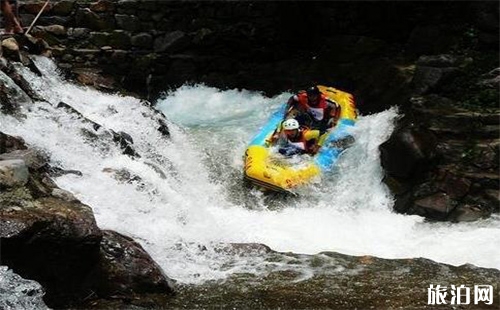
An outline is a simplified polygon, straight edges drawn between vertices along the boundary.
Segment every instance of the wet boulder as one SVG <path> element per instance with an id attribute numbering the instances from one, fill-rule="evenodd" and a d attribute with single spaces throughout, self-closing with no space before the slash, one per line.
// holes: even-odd
<path id="1" fill-rule="evenodd" d="M 389 139 L 380 146 L 381 158 L 381 163 L 387 175 L 400 179 L 408 179 L 418 177 L 427 167 L 435 157 L 437 142 L 433 134 L 428 130 L 424 128 L 420 128 L 410 123 L 409 125 L 396 129 Z"/>
<path id="2" fill-rule="evenodd" d="M 429 289 L 431 284 L 447 288 L 446 302 L 448 307 L 451 299 L 451 285 L 463 285 L 474 290 L 474 285 L 481 283 L 492 285 L 492 289 L 496 292 L 500 273 L 497 269 L 479 268 L 469 264 L 456 267 L 421 258 L 411 259 L 383 259 L 371 256 L 350 256 L 332 252 L 324 252 L 314 255 L 272 252 L 260 253 L 259 259 L 268 264 L 269 269 L 262 274 L 242 273 L 233 273 L 224 281 L 207 281 L 202 284 L 180 286 L 175 297 L 169 300 L 165 308 L 182 308 L 195 309 L 199 308 L 246 309 L 419 309 L 436 309 L 429 302 Z M 497 298 L 492 298 L 490 307 L 483 301 L 469 307 L 471 309 L 494 309 L 499 303 Z M 253 257 L 254 253 L 237 253 L 238 259 Z"/>
<path id="3" fill-rule="evenodd" d="M 0 132 L 0 154 L 17 150 L 24 150 L 27 148 L 25 144 L 23 139 L 19 137 L 14 137 Z"/>
<path id="4" fill-rule="evenodd" d="M 94 279 L 95 281 L 96 294 L 99 296 L 112 296 L 125 298 L 129 298 L 139 294 L 173 294 L 173 289 L 170 280 L 142 247 L 132 239 L 113 231 L 103 230 L 103 238 L 100 247 L 100 258 Z"/>
<path id="5" fill-rule="evenodd" d="M 490 211 L 485 208 L 478 205 L 465 204 L 459 206 L 455 208 L 453 212 L 448 216 L 448 220 L 455 222 L 470 222 L 475 221 L 479 219 L 484 218 L 490 215 Z"/>
<path id="6" fill-rule="evenodd" d="M 0 160 L 23 160 L 28 168 L 35 170 L 39 170 L 47 165 L 47 158 L 40 153 L 32 149 L 28 149 L 24 150 L 17 150 L 10 152 L 5 153 L 0 155 Z"/>
<path id="7" fill-rule="evenodd" d="M 1 43 L 3 54 L 6 58 L 12 59 L 16 61 L 20 61 L 21 58 L 19 45 L 15 38 L 10 37 L 12 38 L 7 38 L 1 41 Z"/>
<path id="8" fill-rule="evenodd" d="M 14 113 L 18 111 L 20 104 L 25 103 L 31 103 L 32 101 L 30 97 L 6 74 L 2 71 L 0 71 L 0 109 L 5 113 Z"/>
<path id="9" fill-rule="evenodd" d="M 431 218 L 436 219 L 443 220 L 454 210 L 456 206 L 456 202 L 452 199 L 445 193 L 436 193 L 436 194 L 419 199 L 414 202 L 413 208 L 415 208 L 414 212 L 421 215 Z"/>
<path id="10" fill-rule="evenodd" d="M 5 187 L 10 187 L 21 186 L 25 185 L 28 181 L 29 173 L 28 168 L 24 160 L 16 159 L 12 159 L 10 160 L 4 160 L 0 161 L 0 188 Z"/>
<path id="11" fill-rule="evenodd" d="M 179 50 L 189 44 L 189 40 L 187 36 L 184 32 L 180 31 L 173 31 L 155 39 L 154 46 L 154 51 L 158 53 L 163 52 L 174 52 Z"/>
<path id="12" fill-rule="evenodd" d="M 8 266 L 24 277 L 36 280 L 46 289 L 47 293 L 45 300 L 50 307 L 60 307 L 76 300 L 81 300 L 90 293 L 88 289 L 88 274 L 99 258 L 99 243 L 101 239 L 101 233 L 96 224 L 91 208 L 76 201 L 70 202 L 53 197 L 35 198 L 27 187 L 19 187 L 13 190 L 0 192 L 0 240 L 2 244 L 2 264 Z"/>

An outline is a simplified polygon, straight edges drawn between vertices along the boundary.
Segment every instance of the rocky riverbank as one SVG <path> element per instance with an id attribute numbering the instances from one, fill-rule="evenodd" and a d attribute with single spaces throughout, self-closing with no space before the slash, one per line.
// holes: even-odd
<path id="1" fill-rule="evenodd" d="M 36 280 L 45 288 L 46 294 L 44 300 L 48 306 L 57 308 L 80 305 L 83 301 L 112 298 L 118 300 L 136 299 L 160 306 L 159 298 L 169 297 L 173 291 L 168 279 L 140 245 L 129 238 L 112 231 L 103 231 L 98 228 L 91 208 L 78 201 L 71 193 L 60 188 L 51 180 L 51 176 L 63 173 L 79 173 L 75 171 L 65 171 L 50 166 L 46 157 L 35 150 L 28 148 L 20 138 L 10 136 L 0 132 L 0 234 L 2 249 L 1 264 L 8 266 L 23 277 Z"/>
<path id="2" fill-rule="evenodd" d="M 256 257 L 260 259 L 261 270 L 259 274 L 234 274 L 223 281 L 208 281 L 200 285 L 179 285 L 176 295 L 167 301 L 165 308 L 174 309 L 214 308 L 225 309 L 381 309 L 385 308 L 422 309 L 453 309 L 457 306 L 451 304 L 452 285 L 458 286 L 463 285 L 473 290 L 476 283 L 491 283 L 496 293 L 498 291 L 500 271 L 493 269 L 478 268 L 470 265 L 455 267 L 443 264 L 438 264 L 428 259 L 412 259 L 390 260 L 367 256 L 356 257 L 330 252 L 325 252 L 314 255 L 304 255 L 289 253 L 280 253 L 270 250 L 267 246 L 258 244 L 231 244 L 219 246 L 219 251 L 232 255 L 237 259 L 249 261 Z M 440 306 L 429 305 L 428 289 L 431 285 L 445 287 L 448 293 L 445 303 Z M 498 305 L 498 292 L 494 301 L 489 305 L 482 302 L 475 303 L 472 295 L 467 309 L 495 309 Z M 117 308 L 119 303 L 102 299 L 96 306 L 104 308 Z"/>

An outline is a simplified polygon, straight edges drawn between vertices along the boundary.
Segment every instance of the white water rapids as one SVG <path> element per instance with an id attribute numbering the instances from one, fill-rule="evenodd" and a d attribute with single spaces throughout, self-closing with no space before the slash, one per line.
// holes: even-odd
<path id="1" fill-rule="evenodd" d="M 322 251 L 332 251 L 356 255 L 371 255 L 387 258 L 423 257 L 455 265 L 470 263 L 484 267 L 500 268 L 500 219 L 496 217 L 471 223 L 427 223 L 421 217 L 396 214 L 391 211 L 393 200 L 387 188 L 383 185 L 378 146 L 390 136 L 397 113 L 395 109 L 360 118 L 352 133 L 356 140 L 355 144 L 344 153 L 334 173 L 319 184 L 303 190 L 299 197 L 286 197 L 264 194 L 257 190 L 244 187 L 242 179 L 242 158 L 246 145 L 271 113 L 290 95 L 285 93 L 270 99 L 256 92 L 231 90 L 224 91 L 204 86 L 184 86 L 167 94 L 166 98 L 157 102 L 157 107 L 167 115 L 171 138 L 162 137 L 158 130 L 157 116 L 150 108 L 135 98 L 106 94 L 66 82 L 59 76 L 53 63 L 40 57 L 36 62 L 45 75 L 41 79 L 25 69 L 20 69 L 39 95 L 47 100 L 23 108 L 26 119 L 0 114 L 0 130 L 8 134 L 22 136 L 28 144 L 49 154 L 51 163 L 64 169 L 82 171 L 82 176 L 68 174 L 55 179 L 60 187 L 74 193 L 76 197 L 93 208 L 99 227 L 103 229 L 112 229 L 131 236 L 140 242 L 170 277 L 184 283 L 199 283 L 205 280 L 223 278 L 234 272 L 257 272 L 260 268 L 258 259 L 236 261 L 212 249 L 213 244 L 230 242 L 239 243 L 253 242 L 266 244 L 274 250 L 313 254 Z M 126 155 L 103 133 L 104 129 L 126 132 L 133 137 L 135 149 L 142 157 L 134 159 Z M 98 140 L 91 137 L 81 129 L 93 132 L 92 125 L 56 106 L 61 100 L 79 111 L 87 118 L 102 125 Z M 141 178 L 131 183 L 117 181 L 107 168 L 118 170 L 124 169 Z"/>

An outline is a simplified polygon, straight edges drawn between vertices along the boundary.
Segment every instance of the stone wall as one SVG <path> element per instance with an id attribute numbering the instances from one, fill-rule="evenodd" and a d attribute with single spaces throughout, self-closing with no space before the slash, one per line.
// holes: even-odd
<path id="1" fill-rule="evenodd" d="M 204 2 L 122 0 L 78 1 L 53 1 L 41 18 L 32 34 L 45 40 L 53 49 L 53 54 L 60 62 L 61 67 L 66 68 L 83 82 L 105 88 L 122 87 L 143 96 L 155 98 L 160 92 L 187 82 L 203 83 L 222 88 L 243 88 L 263 91 L 270 95 L 287 90 L 293 90 L 315 83 L 330 84 L 355 93 L 361 112 L 374 112 L 406 100 L 406 83 L 411 79 L 405 69 L 409 59 L 414 59 L 416 55 L 443 53 L 458 45 L 468 27 L 481 30 L 483 44 L 494 44 L 499 41 L 491 32 L 488 16 L 479 18 L 486 23 L 476 27 L 478 16 L 489 11 L 472 2 L 420 2 L 354 2 Z M 26 1 L 21 7 L 24 24 L 29 24 L 44 2 Z"/>

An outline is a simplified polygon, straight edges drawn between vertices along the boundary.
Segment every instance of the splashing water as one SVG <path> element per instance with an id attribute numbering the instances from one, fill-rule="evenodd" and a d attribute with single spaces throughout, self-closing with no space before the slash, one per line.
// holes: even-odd
<path id="1" fill-rule="evenodd" d="M 68 174 L 55 179 L 59 186 L 72 192 L 83 202 L 92 206 L 99 226 L 104 229 L 112 229 L 136 238 L 171 277 L 183 283 L 197 283 L 210 279 L 222 278 L 234 272 L 259 272 L 263 263 L 260 257 L 239 260 L 217 251 L 214 245 L 220 243 L 263 243 L 275 250 L 311 254 L 323 251 L 333 251 L 357 255 L 372 255 L 389 258 L 424 257 L 452 264 L 472 263 L 480 266 L 500 268 L 500 248 L 495 246 L 500 239 L 499 217 L 472 223 L 426 223 L 421 217 L 395 214 L 391 211 L 393 199 L 381 181 L 382 175 L 379 159 L 378 147 L 391 133 L 397 114 L 396 108 L 361 118 L 351 132 L 357 142 L 342 155 L 333 174 L 324 178 L 322 183 L 309 187 L 298 197 L 266 195 L 255 189 L 246 188 L 242 180 L 243 156 L 246 145 L 271 113 L 291 95 L 285 93 L 273 98 L 268 98 L 257 92 L 231 90 L 223 91 L 201 85 L 181 87 L 157 102 L 157 106 L 169 119 L 170 139 L 165 138 L 157 131 L 159 115 L 138 99 L 107 94 L 68 83 L 61 79 L 53 63 L 43 58 L 37 58 L 37 64 L 46 75 L 42 79 L 20 68 L 35 90 L 48 101 L 24 107 L 25 120 L 0 114 L 1 130 L 9 134 L 20 135 L 30 144 L 49 154 L 53 165 L 82 172 L 82 176 Z M 107 129 L 129 133 L 141 158 L 132 158 L 123 154 L 106 133 Z M 104 126 L 95 133 L 91 124 L 76 115 L 55 107 L 61 101 L 67 103 L 91 120 Z M 119 181 L 112 171 L 125 171 L 136 178 L 129 182 Z"/>
<path id="2" fill-rule="evenodd" d="M 45 293 L 40 284 L 31 280 L 27 280 L 9 270 L 7 266 L 0 266 L 0 309 L 8 310 L 23 309 L 49 309 L 45 304 L 42 299 Z"/>

